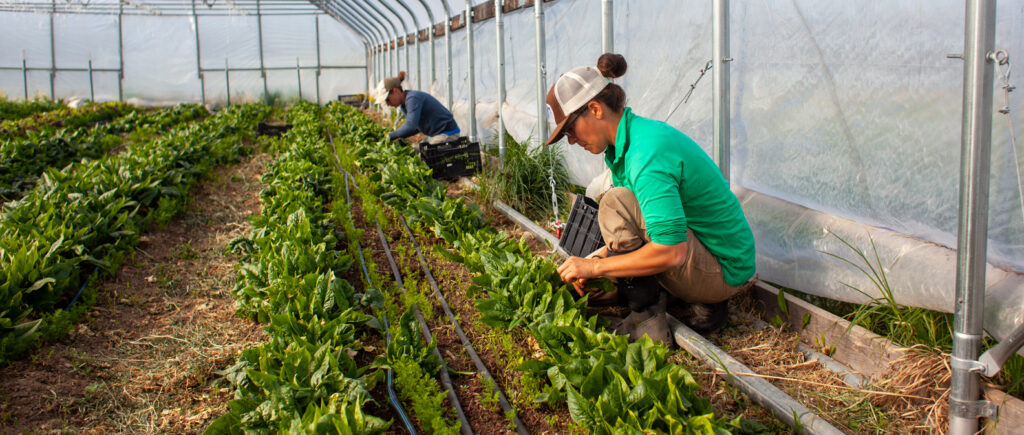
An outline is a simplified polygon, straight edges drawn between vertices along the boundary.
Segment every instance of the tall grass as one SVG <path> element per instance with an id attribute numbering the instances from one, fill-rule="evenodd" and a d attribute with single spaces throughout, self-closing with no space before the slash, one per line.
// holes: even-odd
<path id="1" fill-rule="evenodd" d="M 490 168 L 484 171 L 480 181 L 484 188 L 484 193 L 488 200 L 499 199 L 535 221 L 548 221 L 553 220 L 551 176 L 552 172 L 555 182 L 554 191 L 558 194 L 559 214 L 565 216 L 572 204 L 567 204 L 567 193 L 570 188 L 568 171 L 564 163 L 564 156 L 561 144 L 557 143 L 550 146 L 529 148 L 529 139 L 519 142 L 506 133 L 506 151 L 504 163 L 500 168 Z M 497 147 L 493 146 L 487 152 L 493 155 L 497 152 Z"/>
<path id="2" fill-rule="evenodd" d="M 881 335 L 902 346 L 924 345 L 938 352 L 952 353 L 954 314 L 938 312 L 926 309 L 901 305 L 896 302 L 874 242 L 870 239 L 870 254 L 865 250 L 860 249 L 841 237 L 831 233 L 855 255 L 850 259 L 827 251 L 823 253 L 851 265 L 869 278 L 880 296 L 875 297 L 855 286 L 845 283 L 843 285 L 871 299 L 868 303 L 860 305 L 840 303 L 831 303 L 831 308 L 836 314 L 848 319 L 852 323 L 863 327 Z M 1010 358 L 1001 371 L 992 381 L 1007 388 L 1007 393 L 1024 399 L 1024 357 L 1018 354 Z M 987 336 L 983 343 L 983 351 L 995 346 L 997 342 Z"/>

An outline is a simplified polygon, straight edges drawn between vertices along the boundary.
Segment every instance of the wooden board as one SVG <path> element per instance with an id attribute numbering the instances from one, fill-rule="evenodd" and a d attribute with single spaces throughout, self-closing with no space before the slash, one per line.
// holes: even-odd
<path id="1" fill-rule="evenodd" d="M 994 403 L 999 407 L 999 419 L 997 423 L 989 420 L 985 420 L 986 433 L 994 433 L 1000 435 L 1020 434 L 1024 429 L 1024 401 L 1008 395 L 1004 392 L 985 385 L 984 388 L 984 398 Z"/>
<path id="2" fill-rule="evenodd" d="M 894 344 L 887 339 L 838 317 L 812 304 L 790 295 L 785 295 L 785 303 L 789 316 L 783 315 L 778 302 L 779 289 L 759 281 L 754 286 L 753 295 L 760 304 L 767 321 L 778 315 L 794 331 L 798 332 L 805 343 L 872 379 L 876 379 L 885 374 L 891 362 L 903 355 L 904 350 Z"/>

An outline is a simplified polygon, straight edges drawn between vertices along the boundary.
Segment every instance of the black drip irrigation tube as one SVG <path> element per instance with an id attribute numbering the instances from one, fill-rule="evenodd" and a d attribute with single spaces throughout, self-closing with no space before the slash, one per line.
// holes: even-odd
<path id="1" fill-rule="evenodd" d="M 843 433 L 784 392 L 765 380 L 757 377 L 754 372 L 707 340 L 673 317 L 669 316 L 670 327 L 676 343 L 682 348 L 699 359 L 706 365 L 715 369 L 724 368 L 726 372 L 725 379 L 749 396 L 757 403 L 773 414 L 777 419 L 805 434 L 819 434 L 838 435 Z M 559 248 L 557 243 L 552 243 L 552 235 L 512 208 L 496 200 L 494 204 L 496 209 L 521 227 L 552 244 L 552 249 L 563 258 L 569 256 Z M 823 363 L 831 370 L 835 367 Z M 470 181 L 471 188 L 476 186 Z"/>
<path id="2" fill-rule="evenodd" d="M 399 218 L 412 242 L 424 273 L 434 292 L 443 310 L 451 322 L 464 347 L 477 369 L 485 379 L 491 380 L 498 395 L 499 402 L 504 412 L 508 415 L 513 415 L 513 421 L 520 435 L 528 435 L 529 433 L 511 406 L 502 390 L 476 352 L 471 342 L 465 334 L 443 295 L 426 262 L 416 238 L 403 216 L 399 214 Z"/>
<path id="3" fill-rule="evenodd" d="M 461 432 L 465 435 L 472 435 L 474 434 L 465 415 L 458 397 L 455 392 L 454 385 L 448 373 L 448 367 L 439 351 L 435 345 L 433 352 L 440 365 L 440 373 L 441 381 L 447 391 L 447 395 L 452 404 L 461 423 Z M 397 284 L 402 292 L 406 292 L 400 271 L 390 249 L 387 239 L 378 221 L 376 225 L 377 232 L 388 260 Z M 428 342 L 432 339 L 432 335 L 419 307 L 414 305 L 412 308 L 423 335 Z"/>
<path id="4" fill-rule="evenodd" d="M 393 371 L 389 366 L 386 370 L 386 388 L 390 402 L 399 416 L 407 430 L 411 435 L 416 435 L 415 427 L 405 412 L 393 388 Z M 356 243 L 357 249 L 365 281 L 368 289 L 372 285 L 372 281 L 370 277 L 361 245 L 357 240 Z M 343 172 L 346 186 L 346 202 L 349 206 L 348 213 L 350 221 L 352 221 L 350 191 L 347 172 Z M 391 342 L 391 336 L 386 312 L 382 312 L 380 316 L 384 324 L 386 342 L 389 346 Z"/>
<path id="5" fill-rule="evenodd" d="M 460 423 L 462 435 L 475 435 L 469 424 L 448 373 L 448 367 L 439 351 L 435 345 L 434 354 L 440 365 L 440 372 L 442 383 L 447 391 L 447 396 L 454 408 Z M 392 387 L 392 370 L 387 368 L 387 388 L 391 402 L 402 419 L 410 434 L 416 434 L 414 427 L 403 410 Z M 377 230 L 384 249 L 397 282 L 401 291 L 405 291 L 401 276 L 391 252 L 385 236 L 378 221 Z M 335 168 L 344 175 L 346 186 L 346 199 L 349 206 L 348 211 L 350 221 L 352 221 L 349 181 L 350 174 L 341 167 L 333 137 L 329 137 L 335 160 Z M 414 306 L 414 313 L 425 337 L 428 341 L 432 338 L 429 329 L 418 307 Z M 363 271 L 368 284 L 372 283 L 361 246 L 357 241 L 357 246 Z M 389 345 L 391 340 L 386 314 L 382 312 L 381 316 L 385 323 L 386 339 Z"/>

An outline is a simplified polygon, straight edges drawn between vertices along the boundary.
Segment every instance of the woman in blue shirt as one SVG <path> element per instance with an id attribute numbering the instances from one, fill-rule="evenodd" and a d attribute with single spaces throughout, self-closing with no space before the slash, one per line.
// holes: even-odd
<path id="1" fill-rule="evenodd" d="M 402 83 L 406 77 L 406 73 L 402 70 L 397 77 L 390 77 L 383 80 L 384 89 L 387 93 L 386 104 L 392 107 L 398 107 L 406 117 L 406 122 L 400 127 L 388 135 L 392 141 L 409 137 L 421 132 L 428 137 L 427 142 L 433 144 L 445 142 L 449 137 L 459 136 L 460 130 L 450 111 L 441 104 L 438 100 L 427 93 L 413 90 L 403 90 Z"/>

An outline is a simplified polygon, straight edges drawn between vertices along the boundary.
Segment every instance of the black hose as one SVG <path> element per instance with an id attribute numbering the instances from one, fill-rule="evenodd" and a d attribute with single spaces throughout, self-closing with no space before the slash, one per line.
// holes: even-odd
<path id="1" fill-rule="evenodd" d="M 491 380 L 497 392 L 499 402 L 506 415 L 513 415 L 513 422 L 516 426 L 518 434 L 528 435 L 529 433 L 516 414 L 500 387 L 476 352 L 471 342 L 465 334 L 443 295 L 426 262 L 416 238 L 403 216 L 399 213 L 399 218 L 412 242 L 424 273 L 434 292 L 443 310 L 448 317 L 468 354 L 479 372 L 487 379 Z"/>
<path id="2" fill-rule="evenodd" d="M 435 345 L 433 352 L 441 367 L 440 374 L 442 383 L 447 391 L 447 395 L 452 404 L 461 423 L 461 432 L 465 435 L 472 435 L 474 434 L 464 413 L 460 402 L 455 392 L 453 383 L 448 373 L 448 367 L 438 349 Z M 397 284 L 402 292 L 406 292 L 402 278 L 396 262 L 392 254 L 386 237 L 381 227 L 379 222 L 376 222 L 377 231 Z M 413 305 L 413 311 L 425 339 L 429 341 L 432 339 L 432 335 L 419 307 Z"/>
<path id="3" fill-rule="evenodd" d="M 416 435 L 415 427 L 405 412 L 393 388 L 393 371 L 389 366 L 386 370 L 386 388 L 390 402 L 399 416 L 407 430 L 412 435 Z M 365 282 L 369 288 L 372 284 L 360 242 L 356 241 L 357 248 L 359 255 L 361 265 L 364 275 Z M 352 221 L 350 191 L 347 172 L 343 172 L 345 178 L 346 190 L 346 202 L 348 206 L 348 213 L 350 221 Z M 386 341 L 389 346 L 391 342 L 391 336 L 386 312 L 382 312 L 379 316 L 383 319 Z M 335 157 L 337 157 L 335 149 Z"/>

